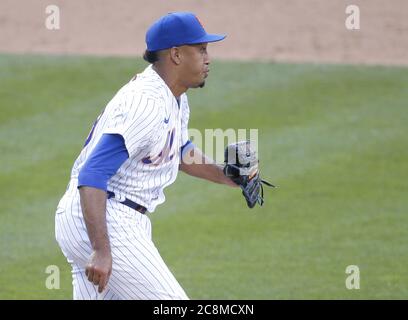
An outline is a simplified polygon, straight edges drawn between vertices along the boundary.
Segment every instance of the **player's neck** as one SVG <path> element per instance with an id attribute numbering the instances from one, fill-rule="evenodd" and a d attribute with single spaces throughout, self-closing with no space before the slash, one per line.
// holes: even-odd
<path id="1" fill-rule="evenodd" d="M 170 72 L 168 72 L 165 68 L 155 65 L 151 66 L 155 72 L 161 77 L 175 97 L 178 98 L 182 94 L 187 91 L 187 88 L 181 85 L 177 79 L 177 77 L 174 73 Z"/>

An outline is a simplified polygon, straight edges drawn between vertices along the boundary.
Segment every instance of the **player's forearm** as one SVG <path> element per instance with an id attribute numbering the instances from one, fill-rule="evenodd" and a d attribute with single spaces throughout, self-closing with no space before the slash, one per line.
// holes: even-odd
<path id="1" fill-rule="evenodd" d="M 187 165 L 184 171 L 190 175 L 220 184 L 224 184 L 233 187 L 237 187 L 237 185 L 228 178 L 224 174 L 222 170 L 222 166 L 215 164 L 194 164 L 190 165 Z"/>
<path id="2" fill-rule="evenodd" d="M 217 183 L 221 184 L 225 184 L 234 187 L 238 187 L 234 182 L 224 175 L 222 166 L 218 165 L 212 160 L 206 157 L 199 149 L 195 148 L 189 152 L 188 157 L 188 161 L 182 161 L 180 166 L 180 170 L 192 176 L 200 178 Z"/>
<path id="3" fill-rule="evenodd" d="M 106 221 L 106 192 L 102 190 L 91 187 L 84 186 L 79 189 L 82 210 L 89 237 L 92 247 L 95 251 L 110 251 L 110 247 Z"/>

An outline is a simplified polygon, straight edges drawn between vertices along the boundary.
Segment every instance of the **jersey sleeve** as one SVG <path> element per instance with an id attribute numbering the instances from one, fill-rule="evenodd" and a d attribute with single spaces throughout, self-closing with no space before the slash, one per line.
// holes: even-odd
<path id="1" fill-rule="evenodd" d="M 97 188 L 106 191 L 107 189 L 108 180 L 114 175 L 123 163 L 127 160 L 129 156 L 124 143 L 123 137 L 116 134 L 104 134 L 98 142 L 96 146 L 92 151 L 79 173 L 78 180 L 78 188 L 82 186 L 87 186 Z"/>
<path id="2" fill-rule="evenodd" d="M 182 99 L 183 99 L 182 103 L 182 107 L 181 126 L 181 146 L 185 146 L 189 140 L 188 127 L 188 125 L 190 113 L 187 96 L 186 94 L 183 94 Z"/>
<path id="3" fill-rule="evenodd" d="M 136 93 L 131 95 L 127 94 L 118 104 L 113 111 L 113 115 L 104 133 L 111 134 L 120 134 L 123 138 L 130 158 L 136 158 L 140 159 L 149 153 L 149 149 L 157 135 L 155 134 L 159 129 L 162 122 L 161 111 L 161 101 L 143 93 L 137 94 Z"/>

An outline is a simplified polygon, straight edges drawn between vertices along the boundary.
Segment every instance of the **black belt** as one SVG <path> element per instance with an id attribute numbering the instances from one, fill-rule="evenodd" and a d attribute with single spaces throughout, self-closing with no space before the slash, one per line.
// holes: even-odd
<path id="1" fill-rule="evenodd" d="M 138 204 L 126 198 L 125 199 L 124 201 L 120 201 L 117 199 L 119 202 L 139 212 L 143 214 L 145 214 L 147 210 L 144 206 Z M 115 193 L 110 191 L 107 191 L 108 197 L 108 199 L 115 198 Z"/>

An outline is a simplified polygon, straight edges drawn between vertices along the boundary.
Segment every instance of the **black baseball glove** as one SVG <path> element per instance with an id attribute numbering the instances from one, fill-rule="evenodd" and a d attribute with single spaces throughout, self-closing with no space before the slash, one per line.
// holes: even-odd
<path id="1" fill-rule="evenodd" d="M 274 188 L 275 186 L 261 179 L 258 166 L 259 162 L 256 152 L 251 146 L 249 141 L 242 141 L 228 145 L 225 150 L 224 159 L 225 165 L 223 170 L 225 175 L 242 188 L 242 193 L 245 198 L 249 208 L 253 208 L 258 203 L 261 207 L 263 204 L 263 184 Z"/>

